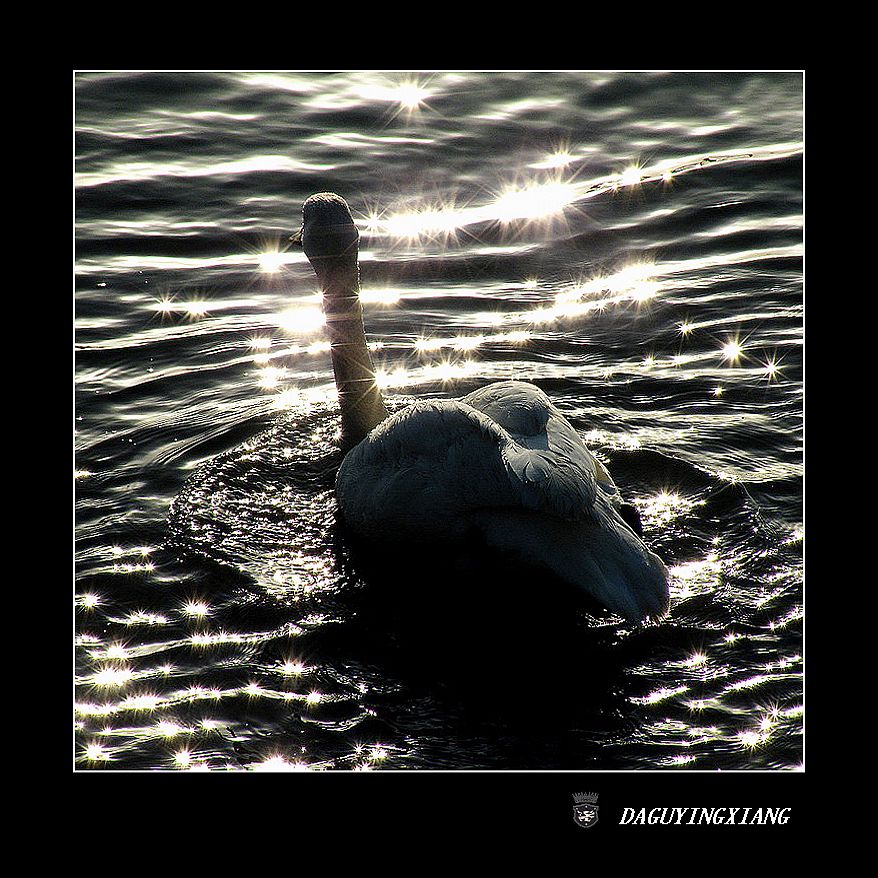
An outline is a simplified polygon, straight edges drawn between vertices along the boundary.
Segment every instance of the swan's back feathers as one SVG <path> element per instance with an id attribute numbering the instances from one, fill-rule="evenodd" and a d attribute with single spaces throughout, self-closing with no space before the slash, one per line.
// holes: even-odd
<path id="1" fill-rule="evenodd" d="M 545 449 L 553 454 L 552 460 L 570 461 L 585 474 L 591 472 L 597 485 L 606 495 L 618 497 L 618 490 L 608 471 L 592 454 L 578 433 L 542 390 L 528 382 L 504 381 L 484 387 L 465 396 L 463 400 L 484 413 L 506 429 L 519 444 L 531 449 Z"/>
<path id="2" fill-rule="evenodd" d="M 582 467 L 559 455 L 527 448 L 511 440 L 501 451 L 507 477 L 516 500 L 515 505 L 529 511 L 546 513 L 568 521 L 594 520 L 594 507 L 596 496 L 596 485 L 593 471 Z"/>
<path id="3" fill-rule="evenodd" d="M 595 495 L 594 476 L 571 463 L 521 445 L 500 425 L 462 400 L 418 401 L 385 420 L 346 456 L 338 475 L 336 489 L 343 515 L 357 530 L 377 536 L 394 532 L 427 539 L 460 535 L 468 524 L 464 516 L 481 509 L 504 508 L 543 513 L 570 520 L 590 517 Z"/>
<path id="4" fill-rule="evenodd" d="M 399 535 L 415 539 L 423 529 L 422 537 L 430 537 L 429 529 L 435 529 L 437 537 L 453 536 L 453 512 L 455 504 L 464 506 L 468 480 L 441 478 L 439 469 L 465 471 L 467 456 L 489 461 L 488 450 L 494 446 L 490 422 L 474 413 L 472 418 L 454 402 L 418 401 L 390 416 L 345 456 L 336 480 L 336 492 L 343 516 L 359 533 L 378 538 Z M 485 466 L 481 475 L 499 487 L 498 473 Z"/>

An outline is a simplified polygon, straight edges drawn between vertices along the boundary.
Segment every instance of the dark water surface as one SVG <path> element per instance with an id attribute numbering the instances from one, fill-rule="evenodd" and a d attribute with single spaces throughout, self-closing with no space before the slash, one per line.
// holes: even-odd
<path id="1" fill-rule="evenodd" d="M 802 462 L 803 188 L 802 76 L 797 73 L 138 73 L 76 74 L 75 524 L 76 640 L 75 766 L 79 769 L 794 769 L 802 766 L 803 662 Z M 639 627 L 570 603 L 550 578 L 471 548 L 454 557 L 407 553 L 379 558 L 351 540 L 335 516 L 338 410 L 313 273 L 301 251 L 284 251 L 307 195 L 327 189 L 346 196 L 360 225 L 362 282 L 367 331 L 390 407 L 424 396 L 457 396 L 500 378 L 528 379 L 546 391 L 583 434 L 642 514 L 646 541 L 671 569 L 671 612 L 663 621 Z"/>

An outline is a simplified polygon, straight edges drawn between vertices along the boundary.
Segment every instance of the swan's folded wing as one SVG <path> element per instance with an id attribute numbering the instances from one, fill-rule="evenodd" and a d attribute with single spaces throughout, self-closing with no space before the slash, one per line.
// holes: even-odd
<path id="1" fill-rule="evenodd" d="M 336 490 L 343 516 L 360 532 L 376 534 L 390 530 L 428 537 L 450 536 L 466 526 L 466 515 L 480 510 L 503 508 L 534 511 L 573 521 L 592 517 L 596 491 L 594 470 L 550 451 L 527 448 L 486 415 L 461 401 L 419 401 L 384 421 L 346 456 L 338 475 Z"/>
<path id="2" fill-rule="evenodd" d="M 502 454 L 510 483 L 521 506 L 526 509 L 546 513 L 565 520 L 580 520 L 593 518 L 597 487 L 593 468 L 582 465 L 582 461 L 553 452 L 534 449 L 512 442 L 503 449 Z"/>
<path id="3" fill-rule="evenodd" d="M 485 386 L 465 396 L 462 400 L 482 412 L 508 432 L 515 441 L 526 449 L 547 451 L 548 478 L 538 480 L 544 483 L 550 507 L 563 506 L 571 501 L 575 509 L 590 508 L 594 500 L 595 482 L 607 497 L 617 495 L 618 490 L 612 478 L 598 459 L 594 457 L 579 434 L 543 391 L 533 384 L 519 381 L 505 381 Z M 513 476 L 520 471 L 524 476 L 523 467 L 513 466 Z M 577 513 L 568 513 L 559 511 L 565 518 Z M 540 469 L 540 463 L 534 462 L 532 468 Z"/>

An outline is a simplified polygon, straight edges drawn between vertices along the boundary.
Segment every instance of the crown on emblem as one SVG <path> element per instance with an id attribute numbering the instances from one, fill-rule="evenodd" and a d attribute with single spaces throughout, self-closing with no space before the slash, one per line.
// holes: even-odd
<path id="1" fill-rule="evenodd" d="M 574 804 L 595 804 L 598 800 L 598 794 L 589 792 L 573 793 Z"/>

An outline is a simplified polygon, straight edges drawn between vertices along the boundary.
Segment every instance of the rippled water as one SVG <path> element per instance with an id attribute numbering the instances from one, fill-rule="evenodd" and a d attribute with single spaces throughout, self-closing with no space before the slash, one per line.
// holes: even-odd
<path id="1" fill-rule="evenodd" d="M 800 74 L 210 73 L 82 73 L 75 76 L 76 142 L 76 666 L 75 765 L 81 769 L 789 769 L 802 765 L 802 339 L 802 78 Z M 503 377 L 530 380 L 548 392 L 604 461 L 643 517 L 646 542 L 671 568 L 672 611 L 663 621 L 639 627 L 567 602 L 549 578 L 471 548 L 454 557 L 375 556 L 351 540 L 335 516 L 338 411 L 313 274 L 302 252 L 284 250 L 309 193 L 330 189 L 346 196 L 359 222 L 366 327 L 391 409 L 421 396 L 456 396 Z"/>

